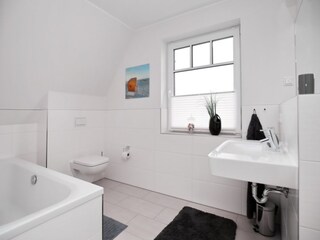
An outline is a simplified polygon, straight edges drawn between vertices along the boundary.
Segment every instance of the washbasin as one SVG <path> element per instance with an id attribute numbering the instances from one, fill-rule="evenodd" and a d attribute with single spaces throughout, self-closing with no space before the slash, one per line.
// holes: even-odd
<path id="1" fill-rule="evenodd" d="M 220 145 L 209 154 L 210 170 L 213 175 L 228 178 L 239 180 L 254 182 L 297 189 L 297 181 L 298 165 L 297 160 L 285 151 L 282 150 L 276 151 L 271 150 L 268 146 L 257 141 L 249 140 L 227 140 Z"/>

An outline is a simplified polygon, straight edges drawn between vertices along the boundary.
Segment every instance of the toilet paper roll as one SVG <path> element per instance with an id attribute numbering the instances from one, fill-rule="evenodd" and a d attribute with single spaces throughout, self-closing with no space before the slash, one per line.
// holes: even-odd
<path id="1" fill-rule="evenodd" d="M 122 152 L 122 155 L 121 156 L 123 160 L 128 160 L 130 157 L 130 152 L 126 151 Z"/>

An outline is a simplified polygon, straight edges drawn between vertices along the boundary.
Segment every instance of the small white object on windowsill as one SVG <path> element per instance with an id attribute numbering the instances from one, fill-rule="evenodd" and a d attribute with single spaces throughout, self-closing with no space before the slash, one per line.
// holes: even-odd
<path id="1" fill-rule="evenodd" d="M 192 115 L 192 113 L 188 119 L 188 123 L 189 121 L 188 126 L 188 131 L 189 133 L 193 133 L 194 131 L 195 126 L 194 121 L 195 123 L 195 119 Z"/>

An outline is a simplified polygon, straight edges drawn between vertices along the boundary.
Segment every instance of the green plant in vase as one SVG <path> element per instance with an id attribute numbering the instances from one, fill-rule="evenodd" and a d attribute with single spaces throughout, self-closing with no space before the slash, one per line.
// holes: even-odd
<path id="1" fill-rule="evenodd" d="M 212 135 L 219 135 L 221 131 L 221 119 L 219 115 L 217 114 L 216 109 L 218 101 L 216 95 L 214 94 L 210 94 L 210 97 L 205 97 L 205 106 L 209 115 L 210 118 L 209 123 L 209 130 Z"/>

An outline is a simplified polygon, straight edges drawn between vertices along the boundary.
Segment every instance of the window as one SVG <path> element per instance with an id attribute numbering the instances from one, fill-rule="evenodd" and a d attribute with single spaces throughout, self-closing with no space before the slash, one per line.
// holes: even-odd
<path id="1" fill-rule="evenodd" d="M 209 116 L 205 107 L 205 97 L 209 97 L 211 93 L 215 94 L 218 100 L 217 111 L 222 120 L 222 133 L 240 133 L 240 51 L 239 26 L 228 29 L 209 34 L 174 42 L 168 44 L 168 125 L 170 131 L 186 131 L 188 123 L 191 121 L 195 123 L 195 131 L 204 132 L 208 132 Z"/>

